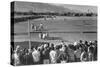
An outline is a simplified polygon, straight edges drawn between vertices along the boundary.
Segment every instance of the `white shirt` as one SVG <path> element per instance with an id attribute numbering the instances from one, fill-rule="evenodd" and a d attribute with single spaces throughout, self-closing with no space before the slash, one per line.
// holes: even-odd
<path id="1" fill-rule="evenodd" d="M 36 50 L 32 52 L 32 57 L 33 55 L 34 62 L 38 62 L 40 59 L 40 52 Z"/>
<path id="2" fill-rule="evenodd" d="M 15 65 L 16 65 L 20 63 L 19 57 L 17 53 L 14 53 L 14 57 Z"/>
<path id="3" fill-rule="evenodd" d="M 56 51 L 52 50 L 53 51 L 50 51 L 49 55 L 50 53 L 51 63 L 56 63 L 56 59 L 57 55 Z"/>

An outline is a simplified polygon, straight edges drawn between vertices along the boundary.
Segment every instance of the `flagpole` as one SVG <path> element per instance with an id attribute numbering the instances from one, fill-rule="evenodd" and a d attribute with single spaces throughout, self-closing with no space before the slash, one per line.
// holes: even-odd
<path id="1" fill-rule="evenodd" d="M 30 20 L 28 20 L 28 31 L 29 43 L 29 49 L 31 49 L 31 41 L 30 30 Z"/>

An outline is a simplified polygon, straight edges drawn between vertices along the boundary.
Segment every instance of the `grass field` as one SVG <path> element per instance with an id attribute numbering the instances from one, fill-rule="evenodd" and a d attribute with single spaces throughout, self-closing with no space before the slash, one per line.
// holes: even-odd
<path id="1" fill-rule="evenodd" d="M 14 33 L 16 33 L 16 35 L 14 35 L 14 41 L 16 46 L 18 44 L 19 45 L 23 44 L 24 46 L 28 44 L 28 42 L 27 42 L 30 38 L 31 40 L 33 42 L 50 42 L 55 43 L 55 44 L 59 42 L 60 38 L 61 39 L 72 42 L 77 41 L 81 39 L 81 40 L 85 40 L 90 41 L 97 40 L 97 33 L 81 33 L 85 31 L 91 32 L 89 31 L 97 32 L 97 18 L 95 17 L 57 17 L 54 19 L 49 18 L 46 20 L 42 19 L 30 20 L 30 24 L 31 25 L 31 23 L 33 23 L 37 25 L 40 25 L 38 24 L 43 23 L 45 30 L 46 28 L 48 32 L 57 32 L 55 33 L 49 33 L 49 37 L 54 37 L 59 39 L 53 40 L 43 40 L 39 38 L 39 33 L 35 33 L 31 33 L 30 37 L 31 36 L 29 39 L 28 33 L 27 35 L 28 31 L 28 21 L 16 23 L 14 25 Z M 31 26 L 30 27 L 30 31 L 32 32 L 31 27 Z M 22 34 L 25 33 L 27 34 Z M 79 33 L 76 33 L 77 32 Z"/>

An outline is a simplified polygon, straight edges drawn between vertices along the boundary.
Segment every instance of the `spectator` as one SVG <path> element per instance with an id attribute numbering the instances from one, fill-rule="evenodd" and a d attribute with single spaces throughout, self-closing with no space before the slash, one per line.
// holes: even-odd
<path id="1" fill-rule="evenodd" d="M 82 63 L 83 62 L 88 61 L 88 52 L 89 51 L 85 50 L 81 53 L 80 59 Z"/>
<path id="2" fill-rule="evenodd" d="M 88 49 L 88 61 L 93 61 L 93 53 L 94 49 L 91 45 Z"/>
<path id="3" fill-rule="evenodd" d="M 40 53 L 37 49 L 37 47 L 35 48 L 33 48 L 33 52 L 32 53 L 34 64 L 39 64 L 40 60 Z"/>
<path id="4" fill-rule="evenodd" d="M 57 62 L 57 58 L 56 60 L 57 56 L 57 53 L 55 49 L 53 48 L 52 48 L 49 54 L 50 56 L 50 60 L 52 64 L 58 63 Z"/>
<path id="5" fill-rule="evenodd" d="M 43 60 L 44 58 L 43 63 L 45 64 L 49 64 L 50 62 L 49 63 L 50 58 L 49 60 L 49 54 L 50 52 L 49 45 L 47 44 L 44 45 L 43 56 Z"/>
<path id="6" fill-rule="evenodd" d="M 75 52 L 75 60 L 76 62 L 80 62 L 80 58 L 82 51 L 81 47 L 78 46 Z"/>
<path id="7" fill-rule="evenodd" d="M 66 52 L 65 53 L 66 48 L 65 45 L 62 45 L 62 48 L 60 49 L 60 53 L 58 57 L 59 57 L 61 63 L 66 63 L 68 60 L 68 56 Z"/>
<path id="8" fill-rule="evenodd" d="M 20 64 L 19 53 L 20 55 L 20 46 L 17 46 L 15 51 L 14 52 L 13 56 L 14 58 L 14 64 L 15 66 Z"/>

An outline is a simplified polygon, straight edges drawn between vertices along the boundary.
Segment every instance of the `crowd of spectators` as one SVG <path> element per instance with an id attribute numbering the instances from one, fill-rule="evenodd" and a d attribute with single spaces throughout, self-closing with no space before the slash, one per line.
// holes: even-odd
<path id="1" fill-rule="evenodd" d="M 19 45 L 17 46 L 16 47 L 13 52 L 12 55 L 12 60 L 11 60 L 13 63 L 13 65 L 28 65 L 43 64 L 50 64 L 63 63 L 78 62 L 94 61 L 98 60 L 97 59 L 97 43 L 96 39 L 95 41 L 85 41 L 79 40 L 79 42 L 76 42 L 72 44 L 68 44 L 64 43 L 64 41 L 61 42 L 63 43 L 56 45 L 52 43 L 46 44 L 41 44 L 37 46 L 33 46 L 31 49 L 23 48 Z"/>

